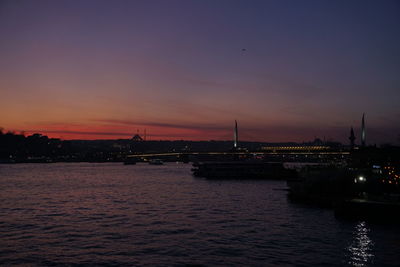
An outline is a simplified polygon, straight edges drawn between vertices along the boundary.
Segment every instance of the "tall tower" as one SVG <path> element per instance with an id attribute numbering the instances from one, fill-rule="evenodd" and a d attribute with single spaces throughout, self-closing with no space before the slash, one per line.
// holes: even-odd
<path id="1" fill-rule="evenodd" d="M 361 132 L 361 146 L 364 147 L 366 146 L 366 137 L 365 122 L 365 115 L 364 112 L 362 117 Z"/>
<path id="2" fill-rule="evenodd" d="M 235 119 L 235 123 L 234 136 L 234 148 L 236 149 L 238 145 L 238 131 L 237 122 Z"/>
<path id="3" fill-rule="evenodd" d="M 356 136 L 355 138 L 353 127 L 351 127 L 350 133 L 350 137 L 349 137 L 351 149 L 354 149 L 355 143 Z"/>

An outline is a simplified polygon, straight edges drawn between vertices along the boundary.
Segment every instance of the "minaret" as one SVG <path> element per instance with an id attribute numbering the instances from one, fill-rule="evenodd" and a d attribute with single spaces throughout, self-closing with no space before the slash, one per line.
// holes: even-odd
<path id="1" fill-rule="evenodd" d="M 361 146 L 364 147 L 366 146 L 366 137 L 365 122 L 365 115 L 364 112 L 362 117 L 361 132 Z"/>
<path id="2" fill-rule="evenodd" d="M 236 149 L 238 145 L 238 133 L 237 122 L 235 119 L 235 123 L 234 138 L 234 148 Z"/>
<path id="3" fill-rule="evenodd" d="M 355 143 L 356 136 L 355 138 L 353 127 L 351 127 L 350 136 L 349 138 L 350 142 L 351 149 L 354 149 Z"/>

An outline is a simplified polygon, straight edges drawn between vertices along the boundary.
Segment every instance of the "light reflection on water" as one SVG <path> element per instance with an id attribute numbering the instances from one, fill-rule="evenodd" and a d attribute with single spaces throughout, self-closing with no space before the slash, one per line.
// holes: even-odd
<path id="1" fill-rule="evenodd" d="M 350 265 L 359 267 L 364 266 L 373 262 L 374 255 L 373 252 L 374 244 L 370 238 L 369 235 L 370 230 L 365 221 L 361 221 L 356 224 L 353 233 L 353 238 L 351 243 L 347 250 L 349 254 L 349 263 Z"/>

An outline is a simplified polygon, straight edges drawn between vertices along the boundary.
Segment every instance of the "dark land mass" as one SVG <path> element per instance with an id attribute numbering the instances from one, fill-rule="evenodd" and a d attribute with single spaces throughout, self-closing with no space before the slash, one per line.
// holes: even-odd
<path id="1" fill-rule="evenodd" d="M 5 163 L 34 162 L 121 162 L 125 160 L 128 155 L 132 155 L 144 153 L 157 153 L 178 152 L 182 153 L 205 152 L 223 152 L 232 151 L 233 141 L 186 141 L 182 140 L 174 141 L 144 141 L 135 137 L 131 139 L 103 140 L 64 140 L 52 138 L 39 134 L 35 134 L 27 136 L 10 132 L 4 133 L 0 131 L 0 162 Z M 338 142 L 322 142 L 319 138 L 313 141 L 299 144 L 294 142 L 284 143 L 252 142 L 241 141 L 239 150 L 244 151 L 260 151 L 264 148 L 270 146 L 299 146 L 324 145 L 337 150 L 347 148 Z"/>

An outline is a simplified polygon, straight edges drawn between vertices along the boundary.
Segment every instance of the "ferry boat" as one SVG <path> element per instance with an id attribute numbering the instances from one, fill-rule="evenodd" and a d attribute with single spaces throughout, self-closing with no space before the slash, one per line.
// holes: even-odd
<path id="1" fill-rule="evenodd" d="M 284 168 L 283 163 L 274 163 L 259 161 L 227 161 L 225 162 L 201 162 L 193 164 L 192 172 L 194 176 L 200 177 L 204 177 L 210 179 L 279 179 L 285 179 L 292 177 L 296 175 L 296 171 Z"/>
<path id="2" fill-rule="evenodd" d="M 336 215 L 341 217 L 384 218 L 391 218 L 391 214 L 395 214 L 400 212 L 400 174 L 395 166 L 385 166 L 373 165 L 372 168 L 357 168 L 345 166 L 309 166 L 300 170 L 297 178 L 287 180 L 289 195 L 290 199 L 297 201 L 305 202 L 316 205 L 330 207 L 334 208 Z"/>

